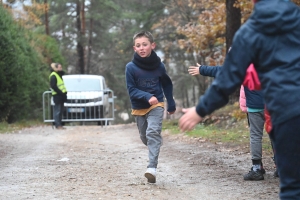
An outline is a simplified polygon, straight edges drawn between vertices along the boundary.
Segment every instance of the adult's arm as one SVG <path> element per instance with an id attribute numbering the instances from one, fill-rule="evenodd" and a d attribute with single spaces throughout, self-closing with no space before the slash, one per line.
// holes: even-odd
<path id="1" fill-rule="evenodd" d="M 241 36 L 236 35 L 231 50 L 227 55 L 223 66 L 218 73 L 216 77 L 213 82 L 204 95 L 200 97 L 198 105 L 196 107 L 196 111 L 199 116 L 203 117 L 211 113 L 215 110 L 220 108 L 228 103 L 230 93 L 231 94 L 239 88 L 243 81 L 248 67 L 252 63 L 253 57 L 252 52 L 248 49 L 246 47 L 244 40 L 241 39 Z"/>
<path id="2" fill-rule="evenodd" d="M 218 72 L 221 70 L 222 66 L 208 66 L 202 65 L 199 67 L 199 71 L 201 75 L 205 76 L 216 77 Z"/>

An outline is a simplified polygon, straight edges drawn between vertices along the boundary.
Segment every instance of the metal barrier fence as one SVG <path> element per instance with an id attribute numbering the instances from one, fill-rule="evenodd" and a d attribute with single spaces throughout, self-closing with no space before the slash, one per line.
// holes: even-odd
<path id="1" fill-rule="evenodd" d="M 62 117 L 62 122 L 96 122 L 100 125 L 108 125 L 108 121 L 113 121 L 115 117 L 114 114 L 115 109 L 114 106 L 114 99 L 116 98 L 112 90 L 105 90 L 103 91 L 82 91 L 78 92 L 68 91 L 68 100 L 64 104 L 64 109 Z M 43 94 L 43 118 L 44 122 L 48 122 L 53 123 L 54 121 L 53 112 L 54 114 L 54 104 L 52 95 L 52 91 L 45 91 Z"/>

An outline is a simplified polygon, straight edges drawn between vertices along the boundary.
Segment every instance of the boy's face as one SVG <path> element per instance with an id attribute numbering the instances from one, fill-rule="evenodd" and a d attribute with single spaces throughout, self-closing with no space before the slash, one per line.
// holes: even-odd
<path id="1" fill-rule="evenodd" d="M 153 42 L 154 43 L 150 43 L 149 39 L 145 37 L 139 37 L 141 38 L 136 38 L 135 41 L 135 45 L 133 47 L 134 50 L 139 56 L 144 58 L 150 56 L 152 50 L 155 48 L 156 44 Z"/>

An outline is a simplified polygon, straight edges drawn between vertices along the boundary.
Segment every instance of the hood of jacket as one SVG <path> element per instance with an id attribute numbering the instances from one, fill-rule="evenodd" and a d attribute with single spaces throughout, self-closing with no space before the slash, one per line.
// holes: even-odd
<path id="1" fill-rule="evenodd" d="M 285 0 L 261 0 L 255 3 L 254 10 L 249 20 L 251 20 L 250 26 L 255 24 L 256 25 L 251 27 L 257 31 L 269 35 L 288 32 L 300 25 L 300 8 L 296 10 L 292 2 Z"/>

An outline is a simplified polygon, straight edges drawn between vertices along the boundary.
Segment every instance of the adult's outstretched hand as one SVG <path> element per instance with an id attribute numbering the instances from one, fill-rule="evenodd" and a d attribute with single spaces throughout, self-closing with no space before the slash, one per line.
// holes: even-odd
<path id="1" fill-rule="evenodd" d="M 197 63 L 198 66 L 190 66 L 188 70 L 189 74 L 195 76 L 195 75 L 199 75 L 200 74 L 199 70 L 200 70 L 201 65 L 200 65 Z"/>
<path id="2" fill-rule="evenodd" d="M 184 114 L 179 120 L 179 127 L 182 132 L 189 131 L 193 129 L 198 123 L 202 121 L 202 118 L 197 114 L 195 106 L 190 108 L 183 108 L 182 111 Z"/>

